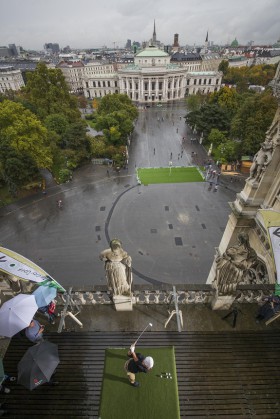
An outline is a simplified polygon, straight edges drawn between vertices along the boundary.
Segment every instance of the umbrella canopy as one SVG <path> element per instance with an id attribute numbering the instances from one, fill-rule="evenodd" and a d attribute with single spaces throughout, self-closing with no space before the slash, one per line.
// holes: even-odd
<path id="1" fill-rule="evenodd" d="M 59 362 L 58 348 L 56 344 L 46 341 L 40 343 L 29 348 L 21 360 L 18 365 L 18 383 L 26 387 L 27 389 L 32 390 L 37 387 L 49 381 L 56 368 L 60 361 Z"/>
<path id="2" fill-rule="evenodd" d="M 53 287 L 45 286 L 40 286 L 31 294 L 35 296 L 36 302 L 39 308 L 47 306 L 56 296 L 57 294 L 57 289 Z"/>
<path id="3" fill-rule="evenodd" d="M 2 383 L 5 377 L 3 363 L 1 357 L 0 359 L 0 384 Z"/>
<path id="4" fill-rule="evenodd" d="M 29 325 L 34 315 L 38 309 L 34 295 L 26 294 L 18 294 L 18 295 L 9 300 L 4 303 L 0 309 L 0 335 L 3 336 L 11 337 Z"/>

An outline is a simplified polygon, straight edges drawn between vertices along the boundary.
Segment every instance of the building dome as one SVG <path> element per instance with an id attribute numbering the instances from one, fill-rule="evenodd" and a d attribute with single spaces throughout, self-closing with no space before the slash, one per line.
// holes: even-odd
<path id="1" fill-rule="evenodd" d="M 137 53 L 135 57 L 143 58 L 147 57 L 151 58 L 152 57 L 168 57 L 169 55 L 169 54 L 165 52 L 154 46 L 150 46 L 141 51 L 142 52 Z"/>

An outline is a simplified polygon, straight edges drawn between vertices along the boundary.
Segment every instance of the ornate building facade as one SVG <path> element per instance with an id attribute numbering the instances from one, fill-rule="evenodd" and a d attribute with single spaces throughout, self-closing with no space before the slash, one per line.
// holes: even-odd
<path id="1" fill-rule="evenodd" d="M 126 94 L 135 102 L 144 104 L 148 104 L 161 102 L 166 103 L 181 100 L 189 94 L 195 94 L 199 92 L 206 93 L 217 91 L 221 88 L 222 73 L 215 71 L 191 71 L 189 70 L 201 68 L 201 58 L 197 56 L 197 61 L 189 59 L 186 61 L 182 60 L 179 62 L 172 61 L 170 55 L 157 47 L 151 45 L 135 55 L 134 64 L 122 65 L 115 63 L 92 63 L 84 65 L 81 71 L 81 83 L 85 97 L 90 98 L 101 97 L 111 93 L 122 93 Z M 61 68 L 65 73 L 65 65 Z"/>
<path id="2" fill-rule="evenodd" d="M 24 86 L 24 82 L 21 71 L 18 69 L 16 69 L 12 66 L 1 66 L 0 69 L 0 93 L 3 93 L 8 90 L 13 90 L 15 91 L 20 90 L 21 87 Z"/>

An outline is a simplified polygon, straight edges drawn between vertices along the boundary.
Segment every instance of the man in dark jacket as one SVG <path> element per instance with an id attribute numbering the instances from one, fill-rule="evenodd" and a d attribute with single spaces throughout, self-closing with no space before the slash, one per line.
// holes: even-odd
<path id="1" fill-rule="evenodd" d="M 124 367 L 128 377 L 130 384 L 135 387 L 139 387 L 140 383 L 136 381 L 135 380 L 135 374 L 142 372 L 147 373 L 153 368 L 154 362 L 153 358 L 150 356 L 145 357 L 145 356 L 140 353 L 135 353 L 135 346 L 131 344 L 130 350 L 127 355 L 131 358 L 126 362 Z"/>

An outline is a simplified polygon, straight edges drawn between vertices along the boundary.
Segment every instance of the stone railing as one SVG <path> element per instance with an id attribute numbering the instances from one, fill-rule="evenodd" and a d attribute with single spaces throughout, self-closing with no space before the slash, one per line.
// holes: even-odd
<path id="1" fill-rule="evenodd" d="M 133 290 L 134 304 L 153 305 L 168 305 L 174 303 L 173 290 L 173 285 L 166 285 L 161 288 L 147 285 L 134 285 Z M 215 294 L 215 290 L 209 284 L 177 284 L 176 289 L 178 301 L 178 304 L 205 304 L 210 303 Z M 112 297 L 105 286 L 97 286 L 90 290 L 77 290 L 73 289 L 72 294 L 72 298 L 75 304 L 80 305 L 113 304 Z M 264 298 L 272 294 L 274 290 L 274 285 L 270 284 L 265 285 L 241 285 L 237 288 L 235 301 L 239 303 L 261 303 Z"/>
<path id="2" fill-rule="evenodd" d="M 174 303 L 173 290 L 173 285 L 164 284 L 160 287 L 147 284 L 145 285 L 134 285 L 132 290 L 133 294 L 133 304 L 142 305 L 168 305 Z M 178 304 L 205 304 L 210 303 L 216 292 L 214 288 L 209 284 L 177 284 L 176 288 Z M 108 291 L 106 285 L 97 285 L 90 288 L 73 288 L 71 293 L 72 301 L 78 305 L 108 305 L 113 304 L 112 296 Z M 275 287 L 273 284 L 239 285 L 237 288 L 235 302 L 242 303 L 261 303 L 264 298 L 273 293 Z M 2 302 L 21 292 L 29 293 L 32 290 L 21 290 L 13 291 L 4 280 L 0 287 L 0 301 Z M 56 298 L 58 305 L 63 305 L 66 300 L 65 295 L 59 294 Z"/>

